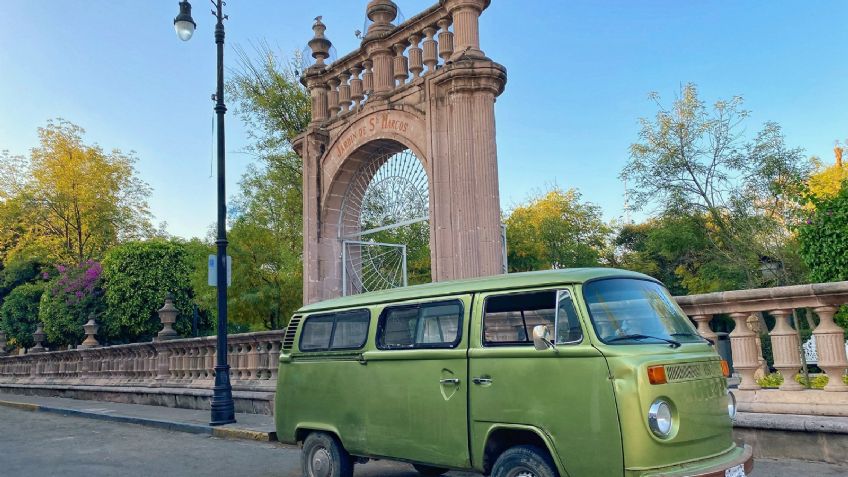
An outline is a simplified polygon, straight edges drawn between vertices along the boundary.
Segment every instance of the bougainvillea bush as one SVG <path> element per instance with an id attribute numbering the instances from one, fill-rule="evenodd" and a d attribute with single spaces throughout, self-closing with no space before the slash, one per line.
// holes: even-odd
<path id="1" fill-rule="evenodd" d="M 56 346 L 77 345 L 85 338 L 83 324 L 92 316 L 99 318 L 104 309 L 103 272 L 101 264 L 93 260 L 89 260 L 77 265 L 70 266 L 60 265 L 55 266 L 57 274 L 49 281 L 41 298 L 38 316 L 42 323 L 49 343 Z"/>

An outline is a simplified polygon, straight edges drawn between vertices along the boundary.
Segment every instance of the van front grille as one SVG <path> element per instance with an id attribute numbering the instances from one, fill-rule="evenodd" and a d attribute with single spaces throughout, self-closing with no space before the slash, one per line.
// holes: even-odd
<path id="1" fill-rule="evenodd" d="M 286 329 L 284 337 L 282 343 L 282 351 L 288 352 L 292 350 L 294 344 L 296 332 L 299 325 L 302 320 L 302 316 L 294 316 L 290 321 Z"/>
<path id="2" fill-rule="evenodd" d="M 695 380 L 712 377 L 718 377 L 723 376 L 720 362 L 713 361 L 703 362 L 670 365 L 666 365 L 665 369 L 668 382 L 674 382 Z"/>

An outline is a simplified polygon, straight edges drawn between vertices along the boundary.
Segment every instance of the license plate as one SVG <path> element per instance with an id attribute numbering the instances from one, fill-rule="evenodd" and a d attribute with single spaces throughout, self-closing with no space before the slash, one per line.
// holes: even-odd
<path id="1" fill-rule="evenodd" d="M 740 465 L 727 469 L 725 472 L 725 477 L 747 477 L 744 469 L 744 465 Z"/>

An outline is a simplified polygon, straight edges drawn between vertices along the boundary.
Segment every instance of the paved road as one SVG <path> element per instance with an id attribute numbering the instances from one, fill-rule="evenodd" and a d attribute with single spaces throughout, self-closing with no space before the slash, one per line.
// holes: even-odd
<path id="1" fill-rule="evenodd" d="M 274 444 L 220 439 L 117 423 L 0 408 L 0 475 L 11 477 L 25 476 L 100 477 L 126 476 L 130 477 L 205 476 L 299 477 L 299 450 Z M 804 475 L 820 477 L 848 476 L 848 468 L 793 461 L 760 461 L 753 477 L 794 477 Z M 356 477 L 418 477 L 409 465 L 383 462 L 357 466 Z M 451 477 L 473 477 L 473 474 L 453 473 Z"/>

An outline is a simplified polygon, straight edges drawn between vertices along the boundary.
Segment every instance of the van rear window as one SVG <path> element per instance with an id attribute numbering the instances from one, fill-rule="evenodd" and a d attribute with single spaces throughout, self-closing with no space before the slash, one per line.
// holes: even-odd
<path id="1" fill-rule="evenodd" d="M 462 320 L 463 308 L 461 302 L 457 301 L 419 304 L 409 306 L 387 307 L 381 315 L 380 326 L 378 333 L 378 348 L 383 349 L 444 348 L 453 348 L 457 346 L 461 339 L 460 329 Z"/>
<path id="2" fill-rule="evenodd" d="M 336 313 L 309 316 L 304 323 L 301 333 L 299 350 L 304 351 L 322 351 L 358 349 L 363 347 L 366 341 L 370 322 L 370 312 L 366 309 Z"/>

